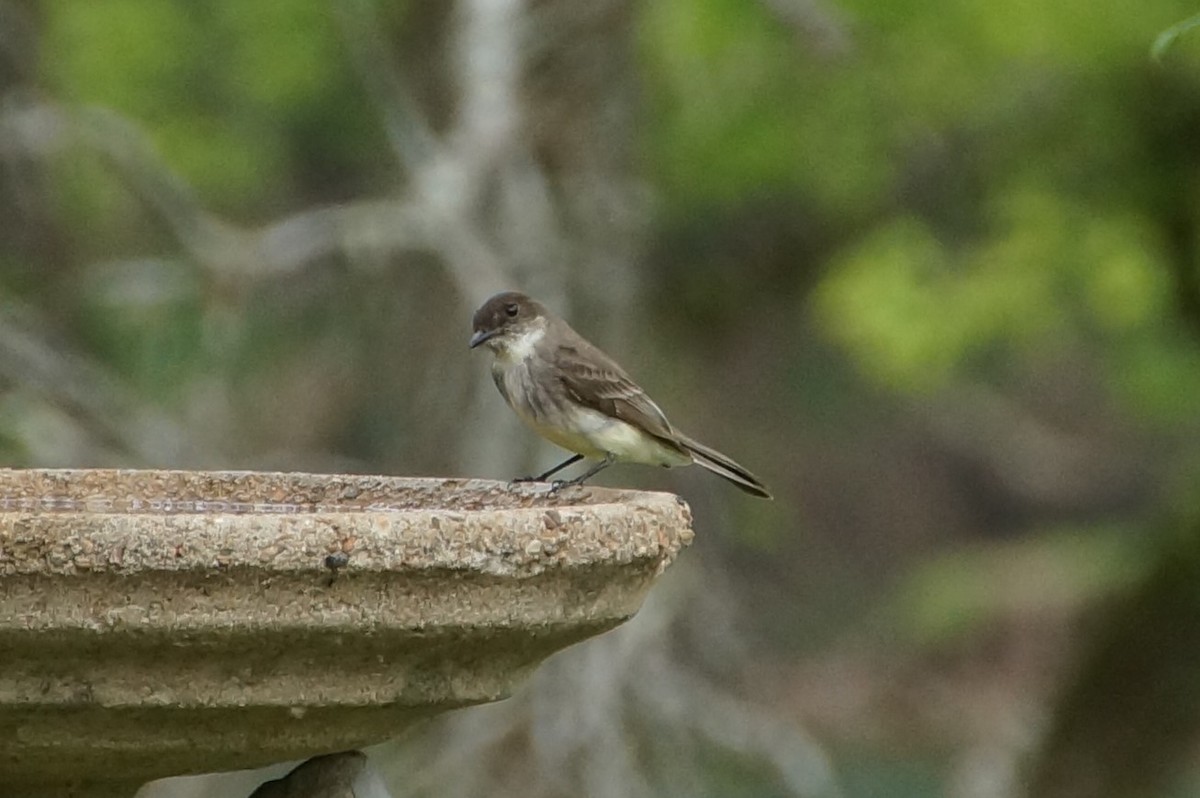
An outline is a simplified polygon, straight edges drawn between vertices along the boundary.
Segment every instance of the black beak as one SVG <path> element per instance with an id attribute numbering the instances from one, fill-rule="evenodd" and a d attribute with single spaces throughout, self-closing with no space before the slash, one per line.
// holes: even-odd
<path id="1" fill-rule="evenodd" d="M 498 331 L 494 330 L 489 331 L 481 330 L 477 330 L 471 337 L 469 343 L 469 348 L 474 348 L 494 337 Z"/>

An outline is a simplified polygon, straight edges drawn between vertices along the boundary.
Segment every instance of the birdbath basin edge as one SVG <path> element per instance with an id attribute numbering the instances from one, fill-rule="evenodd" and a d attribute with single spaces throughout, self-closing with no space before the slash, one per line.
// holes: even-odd
<path id="1" fill-rule="evenodd" d="M 165 776 L 249 768 L 377 743 L 394 737 L 414 721 L 445 710 L 504 698 L 544 657 L 572 643 L 614 627 L 635 613 L 654 580 L 692 539 L 690 510 L 671 494 L 579 487 L 550 494 L 545 486 L 475 480 L 249 472 L 0 469 L 0 795 L 130 795 L 145 781 Z"/>

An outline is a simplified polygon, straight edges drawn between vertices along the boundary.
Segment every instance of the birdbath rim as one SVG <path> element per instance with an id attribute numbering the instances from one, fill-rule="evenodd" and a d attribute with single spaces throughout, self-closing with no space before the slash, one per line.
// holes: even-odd
<path id="1" fill-rule="evenodd" d="M 109 469 L 0 469 L 0 645 L 7 653 L 0 675 L 0 718 L 22 732 L 0 736 L 0 794 L 45 795 L 117 795 L 131 785 L 165 776 L 249 768 L 384 742 L 418 719 L 453 708 L 504 698 L 550 653 L 622 623 L 636 612 L 655 579 L 692 539 L 690 509 L 672 494 L 580 486 L 551 493 L 547 485 L 480 480 L 284 472 Z"/>
<path id="2" fill-rule="evenodd" d="M 557 488 L 547 483 L 469 478 L 229 469 L 47 468 L 0 468 L 0 512 L 69 512 L 186 514 L 190 513 L 275 514 L 328 511 L 395 512 L 424 509 L 469 512 L 537 507 L 591 506 L 620 503 L 671 500 L 686 506 L 681 498 L 670 493 L 585 485 Z M 115 503 L 105 493 L 116 487 L 127 504 Z"/>

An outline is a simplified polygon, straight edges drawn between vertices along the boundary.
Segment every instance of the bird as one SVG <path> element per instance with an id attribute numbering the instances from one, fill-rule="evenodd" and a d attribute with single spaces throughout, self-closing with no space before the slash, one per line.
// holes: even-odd
<path id="1" fill-rule="evenodd" d="M 494 354 L 490 372 L 499 391 L 518 418 L 542 437 L 575 454 L 539 476 L 519 480 L 541 482 L 584 458 L 597 461 L 577 478 L 552 482 L 552 490 L 582 483 L 615 462 L 629 462 L 670 467 L 697 464 L 755 496 L 770 499 L 771 494 L 759 478 L 727 456 L 683 434 L 670 423 L 662 410 L 613 359 L 582 337 L 568 323 L 534 299 L 514 290 L 493 295 L 474 313 L 469 348 L 484 346 Z"/>

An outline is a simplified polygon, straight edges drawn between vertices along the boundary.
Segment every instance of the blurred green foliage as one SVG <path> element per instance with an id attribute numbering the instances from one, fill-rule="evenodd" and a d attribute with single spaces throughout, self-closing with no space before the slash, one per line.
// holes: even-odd
<path id="1" fill-rule="evenodd" d="M 823 51 L 760 4 L 722 0 L 699 0 L 686 4 L 651 4 L 642 9 L 640 32 L 650 106 L 645 135 L 650 170 L 665 198 L 665 222 L 739 205 L 768 191 L 805 198 L 808 209 L 791 213 L 841 220 L 817 262 L 797 262 L 793 268 L 824 273 L 815 298 L 821 328 L 852 355 L 867 375 L 900 392 L 929 392 L 962 372 L 1084 337 L 1103 352 L 1114 391 L 1138 411 L 1175 420 L 1194 409 L 1180 397 L 1200 396 L 1200 360 L 1165 321 L 1174 310 L 1166 234 L 1154 213 L 1178 190 L 1153 178 L 1173 168 L 1154 150 L 1153 109 L 1139 108 L 1140 81 L 1157 86 L 1159 104 L 1200 96 L 1200 48 L 1185 36 L 1156 67 L 1148 64 L 1146 43 L 1179 17 L 1180 3 L 1154 2 L 1130 16 L 1122 3 L 1093 4 L 847 3 L 826 10 L 844 32 Z M 222 1 L 201 6 L 145 0 L 110 0 L 98 4 L 47 3 L 42 75 L 55 93 L 78 102 L 111 107 L 138 121 L 169 164 L 210 206 L 252 221 L 318 197 L 326 200 L 371 189 L 387 150 L 340 41 L 335 16 L 327 5 Z M 80 249 L 115 256 L 146 238 L 145 214 L 102 166 L 74 158 L 59 176 L 64 211 L 89 229 Z M 109 355 L 154 356 L 114 346 Z M 726 261 L 709 286 L 734 268 Z M 179 359 L 167 343 L 162 357 Z"/>
<path id="2" fill-rule="evenodd" d="M 1151 49 L 1152 55 L 1157 59 L 1161 60 L 1169 49 L 1179 37 L 1200 25 L 1200 15 L 1195 15 L 1164 30 L 1156 38 Z"/>
<path id="3" fill-rule="evenodd" d="M 913 569 L 898 592 L 891 618 L 902 638 L 914 644 L 943 646 L 982 627 L 989 627 L 1006 618 L 1032 618 L 1090 605 L 1143 578 L 1151 566 L 1154 540 L 1134 541 L 1120 528 L 1049 530 L 1028 539 L 958 550 L 928 561 Z"/>
<path id="4" fill-rule="evenodd" d="M 828 11 L 852 31 L 843 47 L 827 53 L 797 45 L 796 35 L 760 4 L 701 0 L 688 4 L 656 4 L 647 10 L 643 36 L 653 92 L 652 162 L 674 213 L 738 202 L 769 187 L 814 199 L 822 213 L 854 217 L 857 226 L 821 267 L 828 274 L 816 297 L 822 327 L 849 350 L 868 375 L 899 391 L 926 392 L 1008 349 L 1017 361 L 1031 349 L 1075 344 L 1081 336 L 1105 353 L 1114 390 L 1139 410 L 1175 420 L 1197 408 L 1180 398 L 1200 396 L 1195 348 L 1172 333 L 1171 257 L 1157 211 L 1172 188 L 1151 182 L 1156 171 L 1170 168 L 1155 143 L 1138 82 L 1157 85 L 1161 103 L 1190 102 L 1200 86 L 1200 47 L 1183 40 L 1160 68 L 1147 64 L 1147 44 L 1186 7 L 1176 2 L 1150 3 L 1131 16 L 1123 3 L 1008 4 L 844 3 Z"/>
<path id="5" fill-rule="evenodd" d="M 977 383 L 1011 397 L 1068 363 L 1097 377 L 1089 392 L 1054 386 L 1065 425 L 1099 441 L 1123 424 L 1149 437 L 1144 467 L 1151 485 L 1137 510 L 1085 516 L 1078 525 L 1018 514 L 1019 540 L 987 540 L 918 563 L 885 602 L 888 630 L 937 648 L 1002 623 L 1101 604 L 1145 575 L 1163 541 L 1145 532 L 1167 504 L 1195 501 L 1196 442 L 1200 394 L 1200 39 L 1177 28 L 1150 53 L 1155 38 L 1195 10 L 1193 3 L 1093 3 L 845 2 L 815 10 L 846 37 L 813 35 L 822 25 L 788 26 L 777 5 L 701 0 L 686 4 L 655 4 L 644 11 L 643 44 L 650 90 L 649 164 L 665 197 L 662 228 L 679 239 L 734 240 L 750 224 L 766 238 L 744 247 L 741 272 L 733 276 L 737 256 L 717 247 L 684 249 L 690 262 L 666 271 L 655 306 L 704 309 L 694 326 L 730 337 L 757 291 L 813 323 L 759 333 L 758 369 L 789 363 L 797 403 L 814 394 L 796 383 L 828 377 L 805 367 L 818 362 L 809 328 L 849 356 L 867 385 L 842 389 L 841 415 L 854 417 L 849 395 L 874 396 L 871 386 L 916 407 Z M 870 578 L 851 578 L 828 551 L 812 545 L 797 557 L 816 559 L 814 600 L 853 606 Z M 846 784 L 855 795 L 902 794 L 904 781 L 891 771 L 870 787 L 851 784 L 869 758 L 847 753 Z M 888 456 L 882 424 L 870 423 L 853 445 L 846 434 L 822 453 L 856 445 L 878 457 Z M 774 456 L 783 462 L 816 437 L 808 430 L 780 437 Z M 775 275 L 789 268 L 806 276 L 781 290 Z M 814 225 L 823 231 L 800 240 L 785 233 Z M 1099 427 L 1085 420 L 1100 407 L 1110 420 Z M 1104 695 L 1081 696 L 1104 714 Z M 724 367 L 745 356 L 745 336 Z M 712 286 L 710 303 L 689 276 Z M 830 535 L 843 548 L 851 545 L 840 528 Z M 817 486 L 808 496 L 819 505 L 827 501 Z M 843 589 L 820 579 L 833 572 Z M 927 783 L 913 794 L 935 794 Z"/>
<path id="6" fill-rule="evenodd" d="M 371 184 L 384 155 L 381 134 L 342 45 L 332 6 L 322 3 L 217 2 L 200 4 L 143 0 L 107 0 L 98 4 L 48 3 L 43 67 L 46 80 L 57 94 L 77 102 L 111 107 L 133 119 L 147 132 L 165 159 L 214 209 L 234 211 L 252 221 L 319 197 L 332 199 Z M 105 198 L 99 197 L 95 211 L 104 208 Z M 88 180 L 87 185 L 104 185 L 104 181 Z"/>
<path id="7" fill-rule="evenodd" d="M 956 248 L 939 239 L 927 224 L 912 217 L 897 219 L 872 232 L 835 262 L 817 299 L 826 329 L 852 351 L 868 371 L 900 390 L 930 389 L 970 367 L 980 350 L 1015 349 L 1016 355 L 1054 340 L 1068 346 L 1076 336 L 1098 337 L 1103 344 L 1118 344 L 1113 355 L 1128 357 L 1125 347 L 1140 337 L 1152 337 L 1163 347 L 1161 320 L 1172 313 L 1167 273 L 1148 221 L 1127 215 L 1096 216 L 1065 198 L 1034 188 L 995 198 L 997 207 L 987 213 L 994 229 Z"/>

